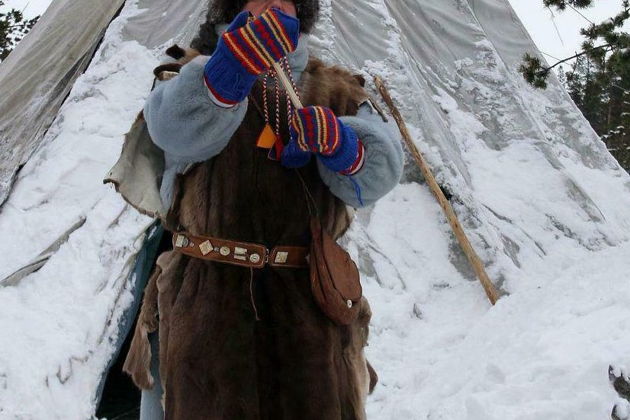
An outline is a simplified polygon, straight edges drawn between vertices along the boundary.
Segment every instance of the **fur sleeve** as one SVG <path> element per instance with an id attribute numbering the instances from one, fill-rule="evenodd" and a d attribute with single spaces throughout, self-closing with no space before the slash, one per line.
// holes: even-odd
<path id="1" fill-rule="evenodd" d="M 209 56 L 200 56 L 183 66 L 179 75 L 172 79 L 161 83 L 152 91 L 144 107 L 144 113 L 150 135 L 154 143 L 164 151 L 169 161 L 184 164 L 206 160 L 218 154 L 225 147 L 245 116 L 247 105 L 246 100 L 229 109 L 219 107 L 213 103 L 203 81 L 203 70 Z"/>
<path id="2" fill-rule="evenodd" d="M 356 208 L 371 205 L 387 193 L 397 185 L 402 175 L 403 167 L 403 153 L 399 135 L 395 129 L 388 123 L 383 122 L 381 118 L 373 112 L 370 106 L 366 104 L 361 106 L 357 115 L 353 117 L 348 116 L 340 117 L 343 123 L 353 128 L 365 146 L 366 156 L 363 168 L 353 176 L 347 176 L 331 171 L 318 161 L 319 172 L 323 181 L 330 189 L 332 193 L 349 205 Z"/>

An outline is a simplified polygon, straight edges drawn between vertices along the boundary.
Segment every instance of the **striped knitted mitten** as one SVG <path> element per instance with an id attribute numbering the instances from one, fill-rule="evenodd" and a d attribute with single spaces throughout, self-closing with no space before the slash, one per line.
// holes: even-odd
<path id="1" fill-rule="evenodd" d="M 295 111 L 290 129 L 291 139 L 283 151 L 282 164 L 288 167 L 298 167 L 306 164 L 310 153 L 317 153 L 319 158 L 324 165 L 333 171 L 348 175 L 356 173 L 362 166 L 364 159 L 364 147 L 352 128 L 343 124 L 329 108 L 318 106 L 310 106 Z"/>
<path id="2" fill-rule="evenodd" d="M 274 62 L 278 61 L 296 49 L 299 35 L 299 21 L 295 18 L 273 7 L 257 18 L 249 21 L 251 15 L 245 11 L 238 15 L 219 40 L 217 47 L 205 67 L 205 82 L 212 95 L 213 101 L 221 106 L 230 107 L 243 100 L 249 93 L 259 74 L 263 73 L 269 69 Z"/>

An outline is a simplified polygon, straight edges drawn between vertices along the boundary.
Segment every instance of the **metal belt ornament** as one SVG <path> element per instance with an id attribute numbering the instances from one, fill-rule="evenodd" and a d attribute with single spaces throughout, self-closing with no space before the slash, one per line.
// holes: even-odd
<path id="1" fill-rule="evenodd" d="M 174 250 L 196 258 L 252 268 L 263 268 L 266 264 L 273 267 L 304 268 L 309 267 L 307 258 L 310 248 L 297 246 L 276 246 L 270 250 L 262 244 L 229 240 L 206 236 L 198 236 L 183 232 L 173 234 L 173 246 Z"/>

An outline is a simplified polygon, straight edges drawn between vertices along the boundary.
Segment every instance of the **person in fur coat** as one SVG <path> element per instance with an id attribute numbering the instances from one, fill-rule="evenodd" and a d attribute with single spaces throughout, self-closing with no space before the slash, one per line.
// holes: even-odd
<path id="1" fill-rule="evenodd" d="M 198 53 L 173 79 L 159 83 L 147 99 L 143 114 L 152 140 L 164 153 L 165 166 L 160 193 L 169 210 L 163 224 L 168 231 L 273 246 L 307 247 L 309 243 L 309 215 L 316 211 L 324 228 L 336 239 L 349 227 L 348 208 L 372 205 L 400 181 L 404 155 L 394 130 L 370 107 L 361 78 L 308 56 L 308 35 L 318 17 L 318 0 L 211 0 L 207 20 L 191 45 Z M 343 420 L 365 419 L 365 400 L 377 378 L 364 357 L 371 311 L 365 298 L 360 299 L 358 318 L 349 325 L 337 325 L 328 318 L 313 299 L 308 268 L 265 267 L 256 269 L 193 257 L 175 249 L 161 253 L 147 287 L 125 367 L 143 393 L 140 419 L 292 420 L 296 419 Z M 269 71 L 273 61 L 282 63 L 299 91 L 304 108 L 294 110 L 281 87 Z M 261 148 L 256 142 L 267 125 L 275 132 L 274 143 Z"/>

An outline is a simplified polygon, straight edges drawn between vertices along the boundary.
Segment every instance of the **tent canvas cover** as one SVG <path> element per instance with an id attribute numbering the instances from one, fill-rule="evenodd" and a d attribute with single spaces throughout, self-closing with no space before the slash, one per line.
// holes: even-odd
<path id="1" fill-rule="evenodd" d="M 608 419 L 614 405 L 621 417 L 630 412 L 630 404 L 619 397 L 608 381 L 609 364 L 619 376 L 630 366 L 630 288 L 628 284 L 630 245 L 630 177 L 622 170 L 554 77 L 545 91 L 529 88 L 516 70 L 525 52 L 536 53 L 535 46 L 506 0 L 321 0 L 322 15 L 310 43 L 312 53 L 331 63 L 339 63 L 367 76 L 380 75 L 386 82 L 441 184 L 453 194 L 452 203 L 491 277 L 506 295 L 492 308 L 474 278 L 438 206 L 410 161 L 402 183 L 372 208 L 361 209 L 343 243 L 360 264 L 364 289 L 374 311 L 368 355 L 381 380 L 367 406 L 370 419 Z M 205 13 L 205 1 L 161 0 L 54 0 L 37 25 L 0 68 L 0 280 L 26 266 L 37 267 L 0 286 L 0 419 L 86 419 L 94 417 L 101 381 L 119 343 L 121 317 L 134 300 L 135 277 L 128 275 L 153 220 L 139 214 L 101 181 L 120 153 L 123 138 L 151 89 L 152 73 L 166 46 L 190 41 Z"/>

